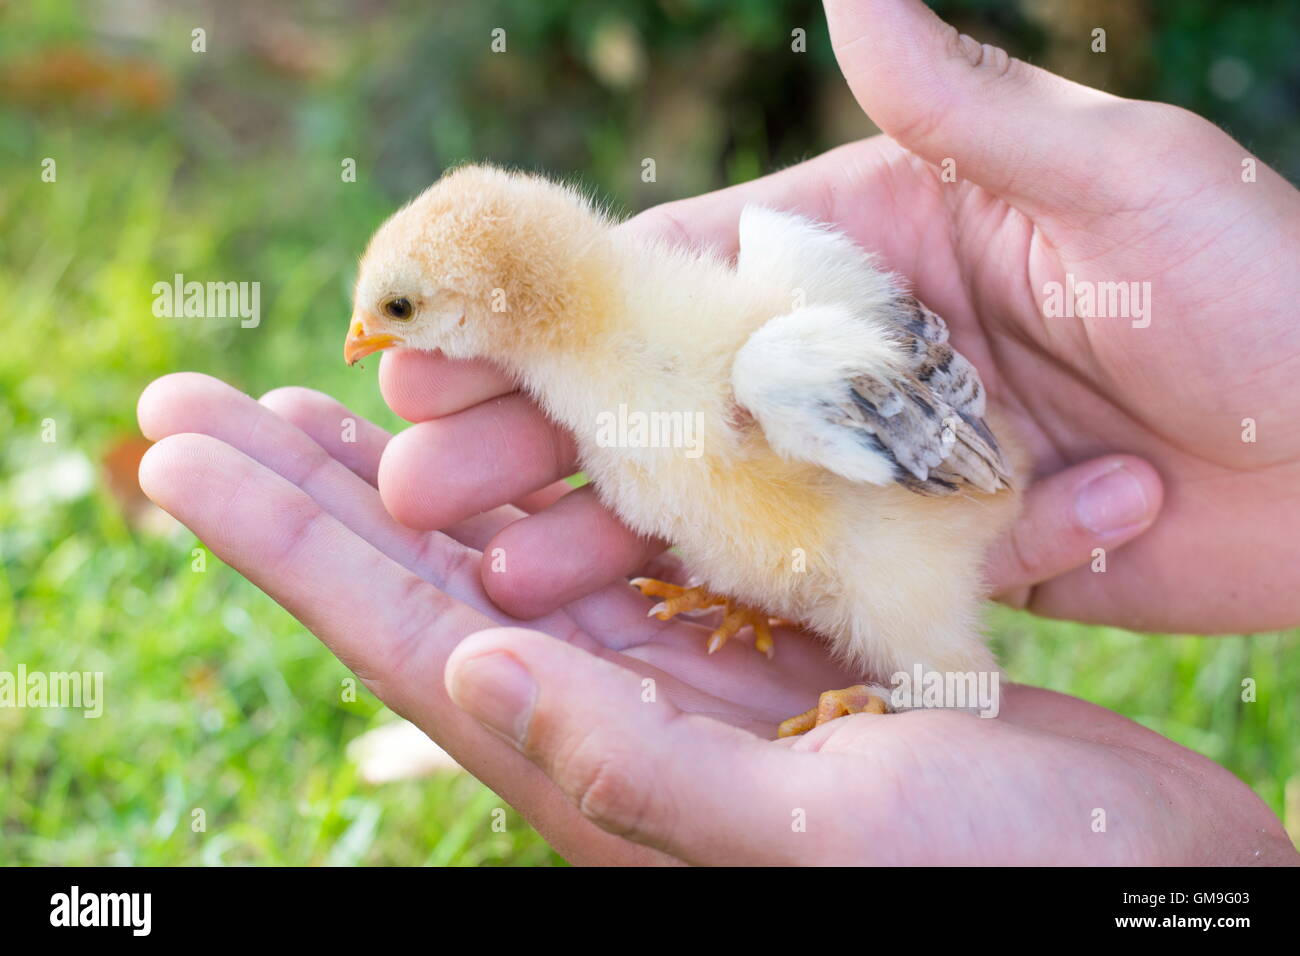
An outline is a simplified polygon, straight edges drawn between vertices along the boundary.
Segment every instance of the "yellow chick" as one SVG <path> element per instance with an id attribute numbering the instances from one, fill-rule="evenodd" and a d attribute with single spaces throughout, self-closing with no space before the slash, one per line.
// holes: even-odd
<path id="1" fill-rule="evenodd" d="M 740 215 L 738 261 L 631 236 L 575 189 L 531 175 L 467 165 L 449 172 L 380 227 L 362 258 L 345 357 L 350 362 L 392 346 L 439 351 L 455 359 L 486 357 L 510 372 L 550 417 L 574 433 L 581 461 L 603 502 L 634 531 L 672 542 L 699 582 L 690 588 L 642 578 L 632 582 L 660 601 L 650 612 L 662 617 L 722 605 L 723 621 L 708 639 L 710 653 L 747 625 L 760 652 L 773 653 L 769 616 L 796 622 L 823 636 L 842 663 L 878 681 L 898 672 L 997 673 L 978 628 L 982 556 L 1015 515 L 1016 499 L 1007 458 L 986 422 L 985 393 L 975 368 L 947 343 L 947 327 L 846 236 L 804 218 L 751 204 Z M 782 725 L 783 736 L 846 713 L 889 710 L 889 690 L 866 683 L 823 694 L 818 706 Z"/>

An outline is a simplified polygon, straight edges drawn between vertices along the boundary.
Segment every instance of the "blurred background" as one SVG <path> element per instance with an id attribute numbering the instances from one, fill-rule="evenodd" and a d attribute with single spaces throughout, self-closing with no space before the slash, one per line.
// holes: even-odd
<path id="1" fill-rule="evenodd" d="M 819 5 L 811 0 L 517 0 L 325 0 L 316 3 L 0 0 L 0 295 L 9 332 L 0 360 L 0 670 L 104 671 L 105 715 L 0 707 L 0 864 L 553 864 L 563 862 L 492 793 L 451 766 L 422 779 L 382 783 L 348 754 L 349 742 L 394 720 L 363 688 L 354 702 L 339 694 L 348 671 L 282 610 L 209 554 L 203 574 L 191 570 L 196 541 L 141 500 L 133 474 L 143 446 L 134 426 L 135 397 L 152 377 L 184 368 L 214 374 L 255 395 L 285 383 L 324 389 L 390 429 L 400 425 L 380 402 L 372 371 L 346 370 L 340 356 L 356 259 L 371 231 L 395 208 L 457 160 L 488 160 L 578 177 L 626 212 L 757 176 L 873 131 L 838 76 Z M 1071 78 L 1126 96 L 1171 101 L 1211 118 L 1294 182 L 1300 181 L 1300 3 L 1133 0 L 937 0 L 931 5 L 961 30 Z M 1231 768 L 1300 834 L 1300 633 L 1205 639 L 1137 634 L 1044 621 L 1000 609 L 991 622 L 1011 677 L 1084 697 L 1125 714 Z M 260 281 L 262 324 L 245 330 L 234 320 L 155 318 L 152 287 L 177 273 L 198 281 Z M 1241 703 L 1241 676 L 1254 677 L 1267 704 Z M 641 182 L 641 159 L 660 156 L 656 183 Z M 1107 53 L 1089 52 L 1093 27 L 1107 29 Z M 791 54 L 794 29 L 806 30 L 806 54 Z M 490 50 L 494 28 L 505 29 L 505 53 Z M 355 160 L 355 182 L 340 175 L 345 159 Z M 194 809 L 204 810 L 206 830 L 193 830 Z"/>

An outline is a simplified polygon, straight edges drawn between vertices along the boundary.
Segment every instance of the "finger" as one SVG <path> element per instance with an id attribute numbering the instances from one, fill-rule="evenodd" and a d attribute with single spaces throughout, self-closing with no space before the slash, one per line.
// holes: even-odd
<path id="1" fill-rule="evenodd" d="M 266 407 L 218 379 L 195 373 L 176 373 L 156 379 L 142 393 L 136 410 L 142 434 L 154 441 L 185 433 L 200 433 L 216 438 L 275 472 L 316 499 L 330 513 L 386 553 L 410 567 L 425 545 L 425 536 L 393 523 L 372 487 L 328 453 L 304 433 Z"/>
<path id="2" fill-rule="evenodd" d="M 268 393 L 259 401 L 308 436 L 370 485 L 377 486 L 378 465 L 383 451 L 392 436 L 385 430 L 352 412 L 329 396 L 314 390 L 297 387 L 285 387 Z M 446 535 L 480 552 L 498 531 L 523 517 L 524 513 L 519 507 L 502 506 L 473 516 L 442 529 Z M 189 428 L 182 431 L 204 431 L 199 428 Z M 538 498 L 539 508 L 546 499 Z"/>
<path id="3" fill-rule="evenodd" d="M 542 519 L 577 524 L 570 549 L 562 525 L 554 542 L 540 525 L 532 555 L 506 538 L 504 548 L 488 547 L 481 562 L 484 581 L 491 583 L 501 572 L 536 569 L 536 580 L 548 584 L 547 566 L 563 563 L 568 551 L 595 558 L 591 580 L 576 580 L 572 593 L 585 599 L 568 605 L 563 616 L 549 617 L 537 607 L 533 626 L 561 635 L 572 633 L 574 623 L 609 646 L 623 648 L 650 666 L 674 671 L 699 661 L 704 636 L 687 627 L 669 627 L 644 615 L 650 603 L 621 579 L 643 568 L 637 562 L 646 544 L 635 539 L 596 500 L 589 487 L 564 508 L 585 500 L 596 521 L 567 510 Z M 824 652 L 791 638 L 781 640 L 784 679 L 769 670 L 766 659 L 735 642 L 692 679 L 693 687 L 674 689 L 674 698 L 735 724 L 761 724 L 747 717 L 758 699 L 771 701 L 770 727 L 803 706 L 799 688 L 833 686 L 840 677 L 808 673 L 809 661 L 824 665 Z M 310 441 L 275 421 L 252 424 L 265 410 L 222 382 L 202 376 L 174 377 L 171 393 L 159 400 L 170 409 L 185 407 L 216 416 L 238 440 L 261 434 L 263 454 L 293 452 L 295 442 L 310 446 Z M 322 440 L 338 441 L 339 404 L 318 392 L 290 389 L 272 399 L 293 414 L 308 432 L 322 431 Z M 455 539 L 481 550 L 506 522 L 515 530 L 525 526 L 517 510 L 501 507 L 499 524 L 490 512 L 454 526 Z M 442 565 L 440 535 L 420 535 L 429 541 L 422 551 L 400 553 L 405 566 L 427 577 L 422 558 Z M 652 573 L 670 579 L 685 580 L 680 568 L 665 554 L 646 562 Z M 471 606 L 502 619 L 481 593 L 464 596 Z M 624 557 L 604 541 L 606 532 L 633 545 Z M 329 487 L 312 486 L 330 511 Z M 346 496 L 350 503 L 357 495 L 376 497 L 368 486 Z M 752 689 L 744 696 L 733 693 L 738 682 Z M 203 424 L 201 420 L 185 419 L 172 425 Z M 185 381 L 195 390 L 191 396 L 183 394 Z M 622 627 L 610 629 L 610 620 L 625 621 Z"/>
<path id="4" fill-rule="evenodd" d="M 411 422 L 422 422 L 452 414 L 493 398 L 515 391 L 516 387 L 507 374 L 486 360 L 456 361 L 434 352 L 399 349 L 383 354 L 379 375 L 379 383 L 384 399 L 394 413 Z"/>
<path id="5" fill-rule="evenodd" d="M 391 437 L 387 431 L 353 412 L 330 396 L 315 390 L 294 386 L 277 388 L 264 394 L 258 402 L 301 430 L 327 452 L 372 486 L 376 486 L 379 462 L 383 451 Z"/>
<path id="6" fill-rule="evenodd" d="M 1156 470 L 1142 459 L 1125 455 L 1111 455 L 1070 467 L 1030 486 L 1025 495 L 1021 515 L 989 555 L 988 574 L 993 592 L 1009 604 L 1023 607 L 1029 600 L 1034 586 L 1096 560 L 1098 553 L 1117 547 L 1143 533 L 1156 518 L 1162 503 L 1162 483 Z"/>
<path id="7" fill-rule="evenodd" d="M 399 521 L 408 527 L 427 529 L 441 528 L 526 495 L 576 471 L 576 452 L 572 438 L 549 423 L 537 407 L 521 394 L 511 394 L 475 406 L 454 415 L 416 424 L 392 438 L 379 467 L 379 488 L 386 508 Z"/>
<path id="8" fill-rule="evenodd" d="M 1052 211 L 1064 203 L 1093 207 L 1117 181 L 1109 174 L 1121 154 L 1134 151 L 1133 141 L 1147 142 L 1137 124 L 1156 122 L 1169 108 L 1130 102 L 1067 80 L 1008 56 L 1004 51 L 957 33 L 919 0 L 825 0 L 833 46 L 842 71 L 862 108 L 887 135 L 934 165 L 954 160 L 956 176 L 1042 211 Z"/>
<path id="9" fill-rule="evenodd" d="M 530 763 L 451 704 L 441 680 L 448 653 L 465 634 L 491 624 L 489 619 L 458 602 L 380 553 L 328 514 L 307 493 L 222 442 L 205 435 L 178 435 L 162 439 L 147 452 L 140 466 L 140 484 L 149 497 L 192 529 L 216 554 L 268 594 L 313 632 L 392 709 L 406 716 L 440 742 L 456 760 L 529 816 L 558 849 L 576 859 L 600 863 L 644 863 L 662 860 L 597 830 L 556 793 L 553 784 Z"/>
<path id="10" fill-rule="evenodd" d="M 800 808 L 812 816 L 825 795 L 836 791 L 827 775 L 835 762 L 768 743 L 748 733 L 707 718 L 683 714 L 661 694 L 650 694 L 644 678 L 611 662 L 531 630 L 497 628 L 470 636 L 457 647 L 447 662 L 446 681 L 452 700 L 492 730 L 514 744 L 543 770 L 584 816 L 606 831 L 661 850 L 688 862 L 730 865 L 780 865 L 810 858 L 818 838 L 791 826 L 792 814 Z"/>
<path id="11" fill-rule="evenodd" d="M 391 683 L 393 675 L 428 665 L 427 641 L 452 643 L 468 629 L 481 627 L 490 622 L 399 564 L 324 511 L 309 493 L 217 439 L 206 435 L 184 434 L 164 438 L 149 449 L 140 466 L 140 485 L 151 499 L 191 528 L 216 554 L 272 596 L 319 637 L 362 679 Z"/>
<path id="12" fill-rule="evenodd" d="M 138 401 L 138 416 L 142 433 L 154 440 L 187 433 L 202 433 L 220 440 L 294 484 L 316 500 L 322 508 L 380 551 L 476 608 L 496 614 L 480 582 L 477 567 L 478 555 L 467 551 L 461 544 L 484 543 L 503 526 L 518 517 L 518 511 L 451 526 L 446 534 L 426 534 L 401 526 L 387 513 L 374 488 L 315 443 L 306 434 L 248 396 L 217 379 L 194 373 L 178 373 L 160 378 L 147 387 Z M 464 535 L 466 540 L 453 539 L 450 532 Z M 335 413 L 327 412 L 331 427 Z"/>
<path id="13" fill-rule="evenodd" d="M 525 620 L 544 615 L 619 580 L 630 577 L 666 547 L 663 542 L 638 537 L 601 504 L 590 485 L 568 493 L 547 508 L 504 527 L 485 548 L 484 585 L 491 599 L 506 612 Z"/>
<path id="14" fill-rule="evenodd" d="M 372 488 L 297 428 L 241 392 L 219 380 L 196 373 L 174 373 L 152 382 L 142 393 L 136 410 L 142 433 L 154 441 L 185 433 L 201 433 L 219 439 L 303 489 L 339 519 L 380 549 L 410 567 L 425 545 L 425 536 L 393 523 Z"/>

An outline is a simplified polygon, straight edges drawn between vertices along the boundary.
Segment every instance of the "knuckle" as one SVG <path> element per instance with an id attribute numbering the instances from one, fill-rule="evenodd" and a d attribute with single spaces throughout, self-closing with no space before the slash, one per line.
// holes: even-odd
<path id="1" fill-rule="evenodd" d="M 1212 174 L 1217 174 L 1225 154 L 1236 157 L 1242 150 L 1229 136 L 1211 122 L 1184 108 L 1168 104 L 1144 101 L 1117 100 L 1110 106 L 1113 126 L 1118 129 L 1141 131 L 1142 136 L 1126 136 L 1118 139 L 1116 148 L 1124 162 L 1172 163 L 1185 172 L 1202 166 Z"/>
<path id="2" fill-rule="evenodd" d="M 642 782 L 643 778 L 629 755 L 622 753 L 605 753 L 594 756 L 584 756 L 580 753 L 574 759 L 573 775 L 577 805 L 583 816 L 608 832 L 621 836 L 634 836 L 643 832 L 650 815 L 650 795 Z"/>
<path id="3" fill-rule="evenodd" d="M 1042 549 L 1037 543 L 1037 539 L 1031 528 L 1024 522 L 1017 522 L 1010 530 L 1008 537 L 1008 547 L 1016 579 L 1026 585 L 1032 584 L 1040 578 L 1043 560 Z"/>
<path id="4" fill-rule="evenodd" d="M 472 587 L 474 581 L 478 580 L 481 558 L 475 553 L 440 534 L 429 534 L 421 542 L 414 562 L 419 569 L 421 578 L 432 582 L 439 591 L 453 591 L 459 588 Z"/>
<path id="5" fill-rule="evenodd" d="M 962 33 L 955 27 L 946 23 L 943 28 L 943 46 L 949 56 L 964 59 L 973 66 L 977 66 L 980 53 L 980 45 L 971 37 Z"/>
<path id="6" fill-rule="evenodd" d="M 1012 57 L 1003 48 L 985 43 L 982 47 L 984 67 L 996 78 L 1000 78 L 1010 76 L 1020 61 Z"/>
<path id="7" fill-rule="evenodd" d="M 1010 56 L 1005 50 L 991 44 L 983 44 L 949 25 L 945 25 L 940 43 L 946 56 L 972 71 L 975 78 L 992 83 L 1023 82 L 1028 75 L 1025 71 L 1026 64 Z M 937 141 L 941 135 L 945 120 L 958 105 L 963 97 L 958 84 L 949 84 L 947 89 L 920 108 L 914 108 L 906 114 L 892 117 L 890 134 L 905 142 L 921 144 Z M 947 75 L 952 71 L 942 71 Z"/>
<path id="8" fill-rule="evenodd" d="M 428 636 L 438 616 L 446 608 L 446 602 L 438 591 L 417 575 L 411 573 L 406 579 L 397 603 L 400 609 L 397 625 L 378 646 L 376 665 L 373 670 L 377 676 L 389 679 L 406 671 L 427 643 Z"/>
<path id="9" fill-rule="evenodd" d="M 909 115 L 895 118 L 888 133 L 895 139 L 904 143 L 920 146 L 924 144 L 935 142 L 943 124 L 944 115 L 942 109 L 932 106 L 916 110 Z"/>
<path id="10" fill-rule="evenodd" d="M 678 214 L 683 212 L 679 201 L 664 203 L 647 210 L 638 217 L 638 228 L 643 229 L 649 234 L 657 234 L 672 245 L 688 247 L 694 244 L 691 232 L 684 224 Z"/>
<path id="11" fill-rule="evenodd" d="M 1003 48 L 987 43 L 981 43 L 968 35 L 961 33 L 949 24 L 945 29 L 944 43 L 948 54 L 953 57 L 962 59 L 973 68 L 978 69 L 995 78 L 1008 75 L 1019 61 L 1015 60 Z"/>
<path id="12" fill-rule="evenodd" d="M 1202 117 L 1187 109 L 1171 104 L 1146 101 L 1125 101 L 1125 107 L 1133 112 L 1142 122 L 1141 126 L 1177 133 L 1189 133 L 1202 134 L 1215 127 Z"/>

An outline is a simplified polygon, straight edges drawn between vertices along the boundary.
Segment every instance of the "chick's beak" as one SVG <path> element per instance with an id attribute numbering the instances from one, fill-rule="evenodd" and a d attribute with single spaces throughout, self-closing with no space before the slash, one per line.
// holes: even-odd
<path id="1" fill-rule="evenodd" d="M 344 347 L 344 359 L 350 367 L 362 358 L 375 352 L 399 345 L 404 344 L 404 340 L 399 336 L 386 333 L 368 333 L 362 319 L 354 316 L 350 328 Z"/>

